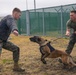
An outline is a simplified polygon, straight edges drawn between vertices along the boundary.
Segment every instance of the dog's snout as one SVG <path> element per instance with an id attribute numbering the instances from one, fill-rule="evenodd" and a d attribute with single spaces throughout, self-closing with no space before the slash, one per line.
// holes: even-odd
<path id="1" fill-rule="evenodd" d="M 30 41 L 38 43 L 40 43 L 41 39 L 41 38 L 37 36 L 32 36 L 34 37 L 30 37 Z"/>
<path id="2" fill-rule="evenodd" d="M 34 37 L 28 38 L 31 40 L 29 41 L 35 42 L 36 41 Z"/>
<path id="3" fill-rule="evenodd" d="M 31 42 L 32 40 L 32 38 L 28 38 L 30 39 Z"/>

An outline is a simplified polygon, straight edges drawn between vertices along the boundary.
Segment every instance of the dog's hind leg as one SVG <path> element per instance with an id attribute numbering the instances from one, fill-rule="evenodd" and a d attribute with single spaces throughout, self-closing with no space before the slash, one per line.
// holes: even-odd
<path id="1" fill-rule="evenodd" d="M 76 63 L 73 61 L 72 56 L 71 58 L 69 55 L 68 60 L 67 62 L 73 64 L 71 65 L 76 66 Z"/>

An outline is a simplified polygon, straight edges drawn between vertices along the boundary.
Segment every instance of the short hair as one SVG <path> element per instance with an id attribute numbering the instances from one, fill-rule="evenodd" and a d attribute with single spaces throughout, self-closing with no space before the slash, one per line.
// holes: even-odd
<path id="1" fill-rule="evenodd" d="M 20 12 L 21 14 L 21 10 L 18 8 L 14 8 L 13 10 L 13 14 L 15 12 Z"/>
<path id="2" fill-rule="evenodd" d="M 76 10 L 72 10 L 71 13 L 75 13 L 76 15 Z"/>

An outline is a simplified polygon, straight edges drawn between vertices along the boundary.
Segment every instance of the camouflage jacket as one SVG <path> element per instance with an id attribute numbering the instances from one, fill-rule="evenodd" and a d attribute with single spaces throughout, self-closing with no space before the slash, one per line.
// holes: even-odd
<path id="1" fill-rule="evenodd" d="M 9 36 L 13 30 L 17 30 L 18 31 L 16 23 L 16 21 L 13 17 L 12 15 L 8 15 L 4 17 L 0 22 L 0 40 L 4 41 L 8 41 L 7 40 Z"/>
<path id="2" fill-rule="evenodd" d="M 75 32 L 76 30 L 76 22 L 74 22 L 69 19 L 66 24 L 69 29 L 71 29 L 72 28 Z"/>

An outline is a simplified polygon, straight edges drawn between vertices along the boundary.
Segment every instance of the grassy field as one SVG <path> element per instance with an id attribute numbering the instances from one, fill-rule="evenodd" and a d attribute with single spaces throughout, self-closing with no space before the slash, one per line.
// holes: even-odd
<path id="1" fill-rule="evenodd" d="M 63 65 L 59 63 L 57 58 L 55 59 L 46 59 L 47 63 L 45 66 L 40 60 L 41 55 L 39 49 L 39 45 L 30 41 L 29 38 L 30 37 L 32 36 L 25 36 L 21 35 L 23 36 L 17 36 L 19 37 L 12 35 L 11 34 L 11 38 L 12 39 L 8 40 L 14 43 L 20 47 L 20 58 L 19 63 L 21 67 L 25 68 L 25 72 L 21 73 L 17 72 L 13 72 L 12 67 L 13 69 L 13 65 L 12 54 L 10 51 L 6 50 L 3 49 L 2 52 L 0 63 L 0 75 L 76 75 L 76 69 L 74 69 L 70 71 L 69 71 L 65 69 L 63 69 Z M 55 48 L 60 50 L 65 51 L 66 47 L 67 47 L 68 43 L 69 40 L 65 38 L 62 38 L 55 41 L 53 41 L 53 40 L 57 39 L 55 37 L 51 37 L 43 36 L 45 37 L 41 36 L 44 38 L 50 40 L 48 41 L 52 41 L 52 42 L 51 45 Z M 72 53 L 71 54 L 73 57 L 74 61 L 76 61 L 76 46 L 75 46 Z"/>

